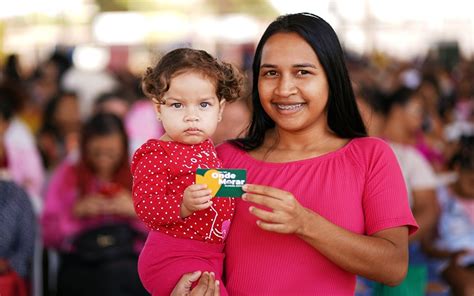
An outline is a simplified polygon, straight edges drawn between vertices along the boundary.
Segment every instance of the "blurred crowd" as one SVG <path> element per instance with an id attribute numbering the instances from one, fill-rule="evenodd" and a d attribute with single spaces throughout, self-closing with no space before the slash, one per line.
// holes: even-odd
<path id="1" fill-rule="evenodd" d="M 145 295 L 136 272 L 136 259 L 146 236 L 146 229 L 136 217 L 131 198 L 131 182 L 129 160 L 134 151 L 148 139 L 159 137 L 163 132 L 152 105 L 141 92 L 141 79 L 126 69 L 86 70 L 75 67 L 69 55 L 56 51 L 26 76 L 22 70 L 17 55 L 8 55 L 1 69 L 0 84 L 0 276 L 14 278 L 18 295 Z M 462 293 L 473 290 L 474 276 L 474 61 L 460 57 L 453 63 L 446 63 L 438 56 L 432 54 L 409 61 L 402 61 L 379 53 L 368 56 L 359 56 L 347 53 L 349 69 L 359 106 L 370 135 L 383 138 L 390 143 L 398 158 L 405 178 L 413 212 L 421 229 L 410 241 L 410 267 L 408 276 L 422 276 L 421 289 L 427 293 Z M 244 134 L 251 112 L 247 95 L 227 107 L 214 140 L 215 144 Z M 365 296 L 384 288 L 375 283 L 361 279 L 357 291 Z M 248 65 L 239 65 L 245 73 Z"/>

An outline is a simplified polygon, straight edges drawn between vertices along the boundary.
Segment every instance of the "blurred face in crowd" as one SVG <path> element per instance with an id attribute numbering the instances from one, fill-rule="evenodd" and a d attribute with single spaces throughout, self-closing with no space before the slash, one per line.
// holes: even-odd
<path id="1" fill-rule="evenodd" d="M 403 124 L 408 132 L 413 133 L 418 132 L 421 128 L 423 120 L 423 102 L 421 97 L 415 94 L 405 105 L 400 107 L 401 109 L 401 113 L 400 124 Z"/>
<path id="2" fill-rule="evenodd" d="M 112 133 L 112 134 L 101 136 L 96 136 L 89 141 L 86 147 L 86 157 L 96 173 L 102 177 L 109 177 L 113 176 L 121 161 L 126 151 L 122 143 L 122 139 L 120 133 Z"/>
<path id="3" fill-rule="evenodd" d="M 458 169 L 458 180 L 457 185 L 458 183 L 459 194 L 463 197 L 471 199 L 474 199 L 474 170 L 462 169 Z"/>
<path id="4" fill-rule="evenodd" d="M 123 99 L 118 97 L 114 97 L 102 103 L 95 107 L 95 112 L 97 113 L 99 112 L 110 113 L 114 114 L 123 119 L 126 115 L 129 110 L 129 106 L 127 102 Z"/>
<path id="5" fill-rule="evenodd" d="M 62 130 L 65 135 L 71 132 L 76 132 L 79 130 L 81 122 L 80 118 L 78 100 L 75 96 L 69 95 L 65 95 L 58 104 L 57 109 L 54 115 L 55 121 Z"/>

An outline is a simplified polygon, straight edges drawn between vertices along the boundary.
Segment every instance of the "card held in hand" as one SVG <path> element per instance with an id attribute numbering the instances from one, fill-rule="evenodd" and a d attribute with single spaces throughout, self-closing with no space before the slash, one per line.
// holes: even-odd
<path id="1" fill-rule="evenodd" d="M 206 184 L 211 191 L 211 195 L 214 197 L 241 197 L 243 193 L 242 187 L 246 182 L 246 170 L 240 169 L 204 169 L 198 168 L 196 172 L 196 184 Z"/>

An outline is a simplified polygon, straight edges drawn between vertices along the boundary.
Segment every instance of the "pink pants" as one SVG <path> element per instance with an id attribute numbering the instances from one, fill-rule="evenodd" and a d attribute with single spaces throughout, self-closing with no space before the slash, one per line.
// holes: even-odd
<path id="1" fill-rule="evenodd" d="M 183 274 L 198 271 L 211 271 L 215 273 L 216 279 L 220 281 L 220 295 L 224 296 L 228 295 L 222 281 L 222 277 L 224 254 L 223 249 L 225 244 L 214 244 L 188 239 L 177 238 L 155 231 L 150 231 L 146 242 L 139 257 L 138 264 L 138 270 L 140 278 L 146 290 L 154 296 L 170 295 L 176 284 Z"/>

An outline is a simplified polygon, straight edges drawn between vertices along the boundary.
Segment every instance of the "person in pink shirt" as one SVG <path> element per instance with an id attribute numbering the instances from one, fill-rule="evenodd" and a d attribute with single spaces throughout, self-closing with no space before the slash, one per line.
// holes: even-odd
<path id="1" fill-rule="evenodd" d="M 60 260 L 57 283 L 57 294 L 81 296 L 88 295 L 147 295 L 139 279 L 137 269 L 138 254 L 143 246 L 147 231 L 144 224 L 136 217 L 131 194 L 132 184 L 128 153 L 128 139 L 121 118 L 109 113 L 99 113 L 88 119 L 81 129 L 78 158 L 68 157 L 55 169 L 47 188 L 45 206 L 41 221 L 43 238 L 45 247 L 58 251 Z"/>
<path id="2" fill-rule="evenodd" d="M 42 197 L 45 175 L 41 162 L 40 154 L 36 145 L 34 137 L 28 127 L 18 115 L 18 108 L 17 104 L 20 99 L 13 88 L 5 86 L 0 86 L 0 179 L 4 179 L 12 181 L 25 189 L 33 205 L 34 210 L 37 215 L 41 214 L 43 202 Z"/>
<path id="3" fill-rule="evenodd" d="M 382 140 L 368 137 L 356 104 L 341 46 L 331 26 L 318 16 L 308 13 L 282 15 L 268 26 L 257 46 L 253 66 L 253 115 L 248 134 L 245 138 L 228 142 L 217 147 L 218 155 L 226 167 L 247 169 L 247 181 L 242 199 L 236 202 L 236 210 L 226 245 L 225 277 L 224 281 L 229 295 L 354 295 L 356 274 L 389 285 L 398 285 L 406 275 L 408 263 L 408 236 L 418 228 L 410 210 L 404 180 L 396 158 L 390 147 Z M 212 288 L 213 278 L 203 277 L 191 292 L 191 283 L 197 280 L 196 274 L 184 274 L 173 291 L 175 296 L 190 292 L 196 295 L 219 295 L 219 291 Z"/>

